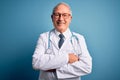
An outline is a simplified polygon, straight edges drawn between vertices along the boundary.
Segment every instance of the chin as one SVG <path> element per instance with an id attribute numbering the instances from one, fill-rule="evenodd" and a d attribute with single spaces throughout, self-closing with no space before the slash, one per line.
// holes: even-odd
<path id="1" fill-rule="evenodd" d="M 63 28 L 58 28 L 56 29 L 60 32 L 63 32 L 67 29 Z"/>
<path id="2" fill-rule="evenodd" d="M 66 30 L 66 26 L 64 25 L 57 25 L 56 28 L 59 32 L 63 31 L 62 32 Z"/>

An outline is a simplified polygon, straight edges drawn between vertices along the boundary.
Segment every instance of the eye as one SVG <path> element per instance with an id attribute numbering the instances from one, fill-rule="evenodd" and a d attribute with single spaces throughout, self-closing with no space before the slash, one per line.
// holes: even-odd
<path id="1" fill-rule="evenodd" d="M 68 14 L 64 14 L 61 16 L 66 17 L 68 16 Z"/>
<path id="2" fill-rule="evenodd" d="M 59 13 L 54 13 L 53 15 L 55 16 L 59 16 Z"/>
<path id="3" fill-rule="evenodd" d="M 59 14 L 61 13 L 53 13 L 54 18 L 58 18 L 62 16 L 65 20 L 66 19 L 69 18 L 70 14 L 66 13 L 61 14 L 63 13 Z"/>

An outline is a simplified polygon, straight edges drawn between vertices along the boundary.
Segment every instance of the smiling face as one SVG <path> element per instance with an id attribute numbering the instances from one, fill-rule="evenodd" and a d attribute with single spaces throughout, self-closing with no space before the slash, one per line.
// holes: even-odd
<path id="1" fill-rule="evenodd" d="M 51 16 L 53 24 L 56 30 L 60 32 L 61 33 L 65 32 L 69 26 L 70 23 L 72 18 L 71 14 L 70 9 L 69 7 L 63 4 L 61 4 L 56 7 L 55 8 L 52 15 Z"/>

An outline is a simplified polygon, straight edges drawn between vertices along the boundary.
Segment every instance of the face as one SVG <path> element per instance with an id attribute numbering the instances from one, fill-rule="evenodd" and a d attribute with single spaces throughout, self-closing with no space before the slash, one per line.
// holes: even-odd
<path id="1" fill-rule="evenodd" d="M 60 4 L 62 5 L 57 6 L 54 11 L 51 17 L 53 22 L 53 24 L 56 30 L 62 33 L 66 31 L 69 26 L 70 22 L 71 22 L 72 16 L 70 15 L 70 11 L 68 7 L 64 5 Z"/>

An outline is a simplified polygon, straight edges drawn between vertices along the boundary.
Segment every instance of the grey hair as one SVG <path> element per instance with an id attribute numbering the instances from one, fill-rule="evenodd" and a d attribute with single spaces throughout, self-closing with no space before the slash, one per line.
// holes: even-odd
<path id="1" fill-rule="evenodd" d="M 69 8 L 71 17 L 72 15 L 72 13 L 71 8 L 68 4 L 64 2 L 61 2 L 57 4 L 53 9 L 52 14 L 53 14 L 56 8 L 60 5 L 64 5 Z"/>

